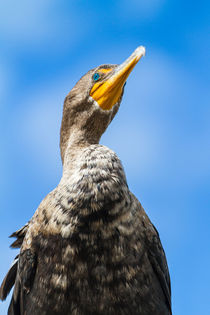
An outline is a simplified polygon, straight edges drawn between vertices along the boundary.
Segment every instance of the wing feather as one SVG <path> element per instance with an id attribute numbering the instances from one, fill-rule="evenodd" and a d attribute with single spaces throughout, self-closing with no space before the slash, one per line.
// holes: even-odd
<path id="1" fill-rule="evenodd" d="M 0 288 L 0 298 L 2 301 L 5 300 L 10 291 L 13 286 L 15 282 L 16 276 L 17 271 L 18 259 L 19 256 L 16 256 L 16 257 L 10 268 L 3 281 Z"/>
<path id="2" fill-rule="evenodd" d="M 0 299 L 4 301 L 12 288 L 15 282 L 17 273 L 17 269 L 18 265 L 19 255 L 17 255 L 12 264 L 3 281 L 0 288 Z M 13 233 L 10 237 L 16 237 L 16 240 L 11 245 L 12 248 L 20 248 L 21 246 L 27 231 L 28 227 L 28 223 L 27 223 L 20 229 Z"/>
<path id="3" fill-rule="evenodd" d="M 160 240 L 159 235 L 155 227 L 154 228 L 157 234 L 153 236 L 152 241 L 149 242 L 148 252 L 148 256 L 153 269 L 158 279 L 165 296 L 167 304 L 171 314 L 172 314 L 171 305 L 171 289 L 170 278 L 165 253 L 164 251 Z"/>

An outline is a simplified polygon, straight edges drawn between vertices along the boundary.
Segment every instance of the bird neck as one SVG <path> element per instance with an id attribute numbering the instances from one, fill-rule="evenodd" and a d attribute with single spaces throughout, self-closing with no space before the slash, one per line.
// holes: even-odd
<path id="1" fill-rule="evenodd" d="M 63 156 L 63 170 L 64 172 L 69 171 L 73 169 L 78 157 L 83 149 L 88 147 L 91 145 L 100 143 L 99 142 L 100 138 L 98 135 L 94 135 L 91 133 L 87 132 L 87 130 L 78 129 L 74 128 L 74 130 L 70 131 L 70 134 L 68 139 L 66 142 L 65 148 Z"/>

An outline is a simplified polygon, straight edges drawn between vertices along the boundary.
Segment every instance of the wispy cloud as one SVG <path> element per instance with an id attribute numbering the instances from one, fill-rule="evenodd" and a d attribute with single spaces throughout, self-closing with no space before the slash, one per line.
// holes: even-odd
<path id="1" fill-rule="evenodd" d="M 62 14 L 59 14 L 59 11 L 64 8 L 54 0 L 47 0 L 43 1 L 39 0 L 35 1 L 31 1 L 23 0 L 19 2 L 13 0 L 9 0 L 1 3 L 0 18 L 1 38 L 6 40 L 7 44 L 13 42 L 15 45 L 25 49 L 29 49 L 35 45 L 37 47 L 44 44 L 44 45 L 52 43 L 56 50 L 56 43 L 58 44 L 57 49 L 63 48 L 63 40 L 65 37 L 67 42 L 73 43 L 88 30 L 88 25 L 84 28 L 81 27 L 80 23 L 76 17 L 77 15 L 76 10 L 76 6 L 70 3 L 66 11 L 62 10 Z M 24 44 L 29 44 L 28 47 L 21 46 Z"/>
<path id="2" fill-rule="evenodd" d="M 11 123 L 17 131 L 18 134 L 16 139 L 21 149 L 26 152 L 32 164 L 36 163 L 40 164 L 40 169 L 44 171 L 48 177 L 54 176 L 60 172 L 59 141 L 59 135 L 62 113 L 63 100 L 67 91 L 68 81 L 64 78 L 61 83 L 58 81 L 49 86 L 49 85 L 44 88 L 40 87 L 32 93 L 27 94 L 19 105 L 17 109 L 13 114 Z"/>

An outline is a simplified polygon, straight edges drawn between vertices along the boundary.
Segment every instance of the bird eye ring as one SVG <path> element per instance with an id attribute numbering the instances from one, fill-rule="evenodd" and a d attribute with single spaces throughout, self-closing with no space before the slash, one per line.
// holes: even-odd
<path id="1" fill-rule="evenodd" d="M 94 73 L 93 78 L 94 81 L 98 81 L 100 79 L 100 75 L 97 71 L 97 73 Z"/>

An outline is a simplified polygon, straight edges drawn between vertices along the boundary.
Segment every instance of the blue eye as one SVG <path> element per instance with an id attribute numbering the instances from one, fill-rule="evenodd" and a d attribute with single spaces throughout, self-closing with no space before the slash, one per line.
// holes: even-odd
<path id="1" fill-rule="evenodd" d="M 95 73 L 93 76 L 93 80 L 96 81 L 98 81 L 100 78 L 100 74 L 99 73 Z"/>

